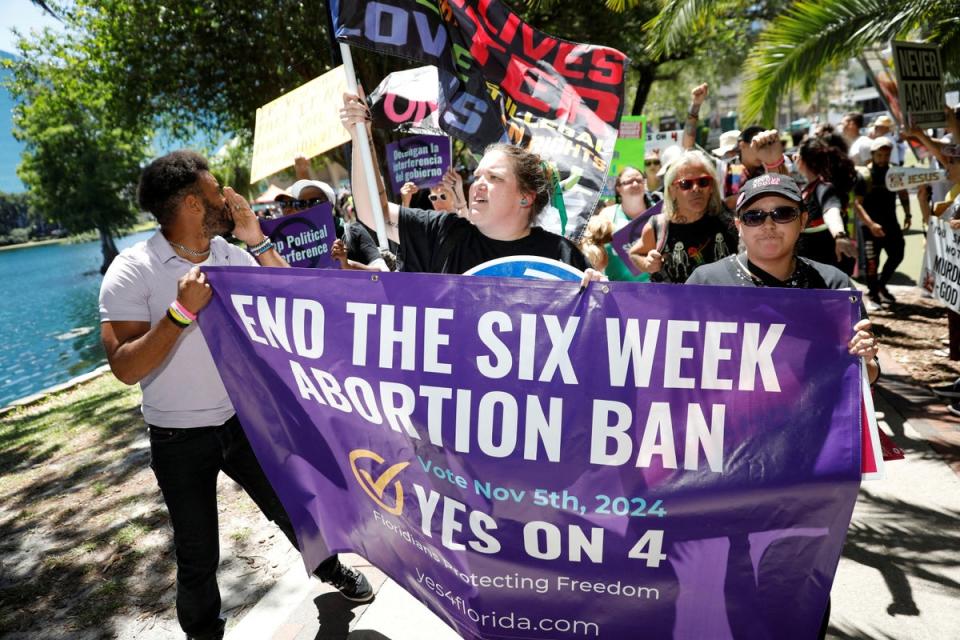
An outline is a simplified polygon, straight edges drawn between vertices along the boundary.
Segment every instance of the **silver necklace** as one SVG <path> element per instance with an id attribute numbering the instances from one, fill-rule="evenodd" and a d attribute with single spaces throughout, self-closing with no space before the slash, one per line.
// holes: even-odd
<path id="1" fill-rule="evenodd" d="M 168 243 L 173 247 L 191 256 L 196 257 L 207 257 L 210 253 L 210 249 L 203 251 L 196 251 L 189 248 L 181 244 L 168 240 Z"/>

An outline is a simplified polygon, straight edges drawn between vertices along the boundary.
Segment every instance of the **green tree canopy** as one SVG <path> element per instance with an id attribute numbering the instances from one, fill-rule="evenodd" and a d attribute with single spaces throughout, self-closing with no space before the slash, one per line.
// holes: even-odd
<path id="1" fill-rule="evenodd" d="M 960 0 L 799 0 L 787 3 L 777 0 L 745 5 L 737 0 L 667 0 L 660 14 L 647 25 L 653 52 L 667 54 L 683 42 L 685 35 L 740 5 L 746 11 L 765 21 L 765 26 L 744 64 L 745 84 L 741 99 L 742 120 L 773 123 L 780 99 L 792 88 L 799 88 L 804 98 L 809 98 L 825 70 L 858 56 L 866 49 L 885 44 L 892 38 L 923 40 L 940 45 L 945 69 L 956 70 L 960 61 Z"/>
<path id="2" fill-rule="evenodd" d="M 70 233 L 99 230 L 104 248 L 104 270 L 116 252 L 112 236 L 135 220 L 135 210 L 131 203 L 132 190 L 147 149 L 149 130 L 126 118 L 120 118 L 109 108 L 111 87 L 100 80 L 96 61 L 85 47 L 83 38 L 77 40 L 71 32 L 59 36 L 47 31 L 35 41 L 20 39 L 18 61 L 6 61 L 15 72 L 9 88 L 19 101 L 14 111 L 14 135 L 26 145 L 17 174 L 28 187 L 30 202 L 37 211 L 60 224 Z"/>

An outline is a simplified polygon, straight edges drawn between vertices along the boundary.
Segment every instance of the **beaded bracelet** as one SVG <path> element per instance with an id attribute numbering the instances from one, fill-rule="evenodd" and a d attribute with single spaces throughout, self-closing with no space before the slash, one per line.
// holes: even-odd
<path id="1" fill-rule="evenodd" d="M 267 236 L 262 242 L 248 249 L 251 254 L 256 257 L 266 252 L 275 247 L 274 243 Z"/>

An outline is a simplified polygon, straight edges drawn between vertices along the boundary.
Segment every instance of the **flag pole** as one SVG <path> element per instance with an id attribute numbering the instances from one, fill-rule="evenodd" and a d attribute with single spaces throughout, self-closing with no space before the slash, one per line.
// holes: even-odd
<path id="1" fill-rule="evenodd" d="M 371 150 L 368 133 L 364 122 L 358 122 L 355 126 L 360 150 L 362 166 L 366 179 L 369 200 L 370 200 L 381 253 L 388 252 L 389 248 L 385 222 Z M 349 46 L 341 42 L 339 45 L 346 77 L 348 89 L 351 93 L 358 94 L 358 87 L 351 52 Z"/>

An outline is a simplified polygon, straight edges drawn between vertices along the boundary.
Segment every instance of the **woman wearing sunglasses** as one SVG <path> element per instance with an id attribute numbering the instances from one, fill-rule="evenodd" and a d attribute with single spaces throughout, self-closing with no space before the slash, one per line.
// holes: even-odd
<path id="1" fill-rule="evenodd" d="M 683 283 L 697 267 L 717 261 L 737 251 L 737 238 L 731 221 L 722 204 L 717 186 L 716 170 L 711 160 L 702 151 L 684 151 L 670 164 L 664 176 L 665 194 L 663 212 L 651 218 L 642 231 L 641 238 L 630 251 L 631 258 L 641 271 L 652 274 L 651 279 L 658 282 Z"/>
<path id="2" fill-rule="evenodd" d="M 736 225 L 745 250 L 741 253 L 700 268 L 687 280 L 687 284 L 818 289 L 853 289 L 849 277 L 835 267 L 797 256 L 795 248 L 807 221 L 800 189 L 790 176 L 768 173 L 745 182 L 738 195 Z M 861 304 L 861 320 L 853 326 L 853 336 L 846 345 L 850 354 L 863 358 L 871 385 L 881 374 L 877 359 L 878 343 L 871 331 L 871 325 Z M 831 609 L 828 602 L 818 637 L 825 638 Z"/>
<path id="3" fill-rule="evenodd" d="M 778 174 L 766 174 L 746 182 L 738 197 L 736 225 L 745 250 L 738 255 L 732 255 L 718 262 L 697 269 L 687 281 L 688 284 L 819 289 L 854 289 L 849 277 L 836 267 L 798 256 L 796 252 L 797 243 L 807 223 L 807 214 L 803 209 L 803 199 L 799 188 L 789 176 Z M 854 335 L 849 344 L 850 354 L 865 356 L 869 380 L 874 382 L 880 371 L 876 359 L 878 344 L 870 330 L 870 321 L 864 318 L 854 326 Z"/>

